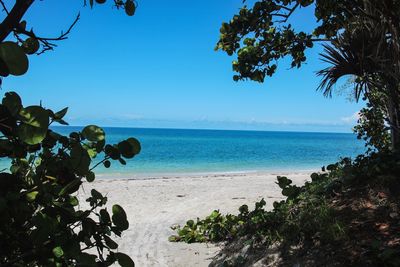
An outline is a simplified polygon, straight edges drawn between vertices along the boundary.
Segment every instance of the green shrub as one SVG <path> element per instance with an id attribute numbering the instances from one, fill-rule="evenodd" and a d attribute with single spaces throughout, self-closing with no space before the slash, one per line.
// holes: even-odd
<path id="1" fill-rule="evenodd" d="M 76 194 L 85 179 L 89 182 L 93 182 L 95 178 L 94 168 L 100 164 L 110 167 L 110 160 L 118 161 L 122 164 L 126 164 L 125 159 L 135 157 L 140 151 L 140 143 L 133 137 L 114 145 L 106 144 L 105 132 L 101 128 L 94 125 L 85 126 L 81 132 L 73 132 L 66 136 L 57 133 L 48 127 L 54 123 L 67 124 L 63 119 L 67 112 L 67 108 L 58 112 L 54 112 L 41 106 L 23 106 L 20 98 L 15 92 L 7 92 L 0 105 L 0 130 L 3 135 L 0 138 L 0 157 L 9 159 L 11 163 L 10 169 L 1 170 L 0 176 L 0 266 L 101 266 L 108 266 L 117 261 L 123 266 L 133 266 L 133 261 L 126 255 L 117 251 L 118 244 L 113 240 L 114 236 L 120 236 L 129 226 L 126 214 L 121 206 L 113 204 L 111 212 L 106 208 L 107 198 L 93 188 L 87 201 L 89 209 L 82 209 Z M 96 164 L 91 163 L 94 159 L 101 157 Z"/>

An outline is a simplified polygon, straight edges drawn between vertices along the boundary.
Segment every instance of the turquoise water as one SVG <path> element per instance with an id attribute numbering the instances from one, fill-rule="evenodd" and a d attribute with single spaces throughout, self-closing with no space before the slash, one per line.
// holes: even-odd
<path id="1" fill-rule="evenodd" d="M 133 159 L 127 161 L 127 165 L 123 166 L 118 162 L 113 163 L 110 169 L 100 167 L 95 171 L 99 174 L 119 174 L 146 175 L 191 173 L 226 172 L 260 171 L 316 170 L 322 166 L 337 161 L 340 157 L 355 156 L 364 151 L 363 143 L 355 138 L 355 134 L 333 133 L 272 132 L 250 131 L 200 130 L 161 129 L 121 128 L 105 128 L 107 143 L 114 143 L 132 136 L 137 138 L 141 142 L 142 148 L 142 153 Z M 58 127 L 53 129 L 64 134 L 82 129 L 78 127 Z"/>

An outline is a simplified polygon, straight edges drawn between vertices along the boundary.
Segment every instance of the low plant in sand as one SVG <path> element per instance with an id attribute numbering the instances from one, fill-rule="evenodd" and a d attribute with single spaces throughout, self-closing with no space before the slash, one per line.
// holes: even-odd
<path id="1" fill-rule="evenodd" d="M 222 215 L 217 209 L 204 219 L 190 220 L 182 227 L 176 227 L 177 235 L 170 236 L 170 241 L 199 242 L 224 242 L 225 246 L 220 256 L 215 259 L 212 266 L 250 266 L 256 262 L 261 261 L 266 264 L 270 261 L 268 249 L 279 251 L 281 263 L 285 265 L 301 262 L 307 266 L 313 266 L 318 263 L 322 266 L 398 266 L 400 262 L 400 236 L 398 232 L 400 206 L 398 176 L 400 172 L 400 158 L 390 153 L 382 152 L 357 157 L 354 161 L 346 158 L 335 164 L 329 165 L 320 172 L 311 174 L 311 180 L 301 187 L 291 184 L 291 180 L 285 177 L 279 177 L 277 182 L 287 200 L 273 203 L 273 210 L 264 210 L 265 200 L 257 202 L 254 209 L 250 211 L 247 205 L 240 206 L 238 215 Z"/>

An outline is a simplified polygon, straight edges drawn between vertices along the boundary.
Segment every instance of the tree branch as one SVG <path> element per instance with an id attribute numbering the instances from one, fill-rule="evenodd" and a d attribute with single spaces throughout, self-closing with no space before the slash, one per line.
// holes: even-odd
<path id="1" fill-rule="evenodd" d="M 14 31 L 14 33 L 17 39 L 20 40 L 19 35 L 20 34 L 22 34 L 38 40 L 42 45 L 43 47 L 42 51 L 37 54 L 41 54 L 48 50 L 52 50 L 53 48 L 57 46 L 54 42 L 55 41 L 59 41 L 67 39 L 69 34 L 80 18 L 80 13 L 78 13 L 78 14 L 73 22 L 65 32 L 61 32 L 61 34 L 57 37 L 41 37 L 36 35 L 33 31 L 34 30 L 28 31 L 19 27 L 17 27 Z"/>
<path id="2" fill-rule="evenodd" d="M 7 37 L 13 30 L 19 26 L 19 23 L 22 18 L 31 5 L 33 4 L 34 0 L 16 0 L 15 4 L 3 21 L 0 25 L 0 42 L 4 41 Z M 1 0 L 1 4 L 5 7 L 4 3 Z"/>

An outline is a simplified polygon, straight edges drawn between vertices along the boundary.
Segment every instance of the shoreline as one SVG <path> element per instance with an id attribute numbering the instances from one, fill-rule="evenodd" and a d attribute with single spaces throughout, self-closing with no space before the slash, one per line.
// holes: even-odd
<path id="1" fill-rule="evenodd" d="M 120 251 L 126 253 L 131 256 L 137 266 L 171 266 L 175 267 L 198 266 L 208 266 L 220 249 L 217 244 L 198 243 L 190 244 L 169 242 L 168 237 L 176 233 L 170 227 L 177 224 L 183 225 L 189 219 L 203 218 L 208 215 L 214 210 L 218 209 L 223 214 L 229 213 L 237 214 L 239 206 L 246 204 L 253 208 L 255 202 L 264 198 L 266 202 L 266 209 L 271 209 L 273 202 L 284 199 L 276 182 L 276 176 L 280 174 L 287 176 L 296 184 L 301 184 L 310 179 L 310 172 L 294 171 L 293 172 L 267 173 L 250 173 L 234 174 L 226 173 L 220 174 L 216 173 L 205 176 L 185 176 L 153 179 L 98 179 L 91 183 L 85 182 L 78 192 L 78 197 L 82 206 L 86 205 L 85 200 L 90 194 L 90 189 L 94 188 L 109 198 L 106 208 L 110 211 L 113 204 L 119 204 L 125 209 L 130 225 L 129 229 L 123 233 L 122 238 L 116 238 Z"/>
<path id="2" fill-rule="evenodd" d="M 100 181 L 107 180 L 105 181 L 124 180 L 149 180 L 172 179 L 201 178 L 224 177 L 224 176 L 235 177 L 239 177 L 252 175 L 279 176 L 302 175 L 309 175 L 314 172 L 320 172 L 322 168 L 316 168 L 314 169 L 283 170 L 270 171 L 268 170 L 261 170 L 229 171 L 193 172 L 171 173 L 147 173 L 149 174 L 141 173 L 96 173 L 96 181 Z"/>

